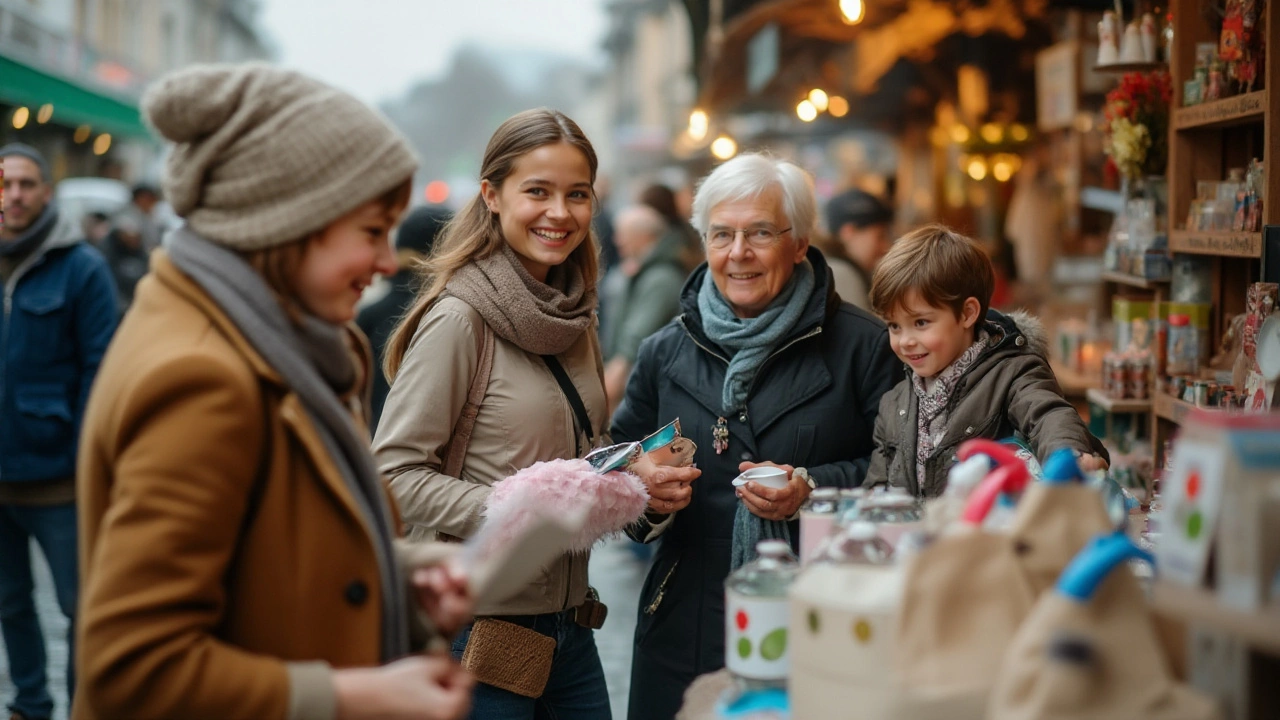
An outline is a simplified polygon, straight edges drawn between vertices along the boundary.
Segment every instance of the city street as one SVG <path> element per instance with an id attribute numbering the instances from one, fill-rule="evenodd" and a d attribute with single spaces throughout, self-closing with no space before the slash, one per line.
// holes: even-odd
<path id="1" fill-rule="evenodd" d="M 596 634 L 609 688 L 615 720 L 625 719 L 630 671 L 631 647 L 639 592 L 647 569 L 647 562 L 637 560 L 628 548 L 629 540 L 610 540 L 598 546 L 593 554 L 590 566 L 590 576 L 602 599 L 609 607 L 609 616 L 605 627 Z M 66 718 L 66 702 L 63 679 L 67 652 L 65 640 L 66 623 L 58 611 L 53 591 L 52 581 L 42 557 L 36 549 L 37 606 L 49 646 L 53 689 L 57 710 L 56 718 Z M 14 690 L 9 678 L 7 656 L 0 652 L 0 703 L 7 704 L 12 698 Z"/>

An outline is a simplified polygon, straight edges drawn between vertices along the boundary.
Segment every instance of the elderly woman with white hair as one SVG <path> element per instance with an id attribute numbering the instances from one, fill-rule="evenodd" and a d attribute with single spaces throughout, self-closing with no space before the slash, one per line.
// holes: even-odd
<path id="1" fill-rule="evenodd" d="M 756 541 L 772 538 L 798 543 L 797 512 L 815 487 L 859 487 L 873 449 L 872 433 L 881 396 L 901 378 L 901 367 L 891 351 L 885 326 L 873 316 L 838 299 L 826 261 L 809 243 L 817 215 L 811 179 L 799 166 L 763 155 L 747 153 L 721 165 L 697 188 L 692 221 L 702 235 L 708 260 L 694 272 L 682 290 L 681 315 L 643 343 L 611 429 L 615 442 L 639 440 L 678 416 L 684 434 L 698 445 L 695 462 L 702 471 L 688 506 L 668 515 L 649 513 L 634 535 L 645 541 L 663 537 L 640 598 L 631 683 L 628 720 L 670 720 L 678 711 L 684 690 L 699 675 L 723 668 L 725 635 L 723 581 L 731 570 L 753 558 Z M 789 474 L 785 488 L 773 489 L 751 482 L 737 489 L 730 483 L 740 472 L 761 465 L 779 466 Z"/>

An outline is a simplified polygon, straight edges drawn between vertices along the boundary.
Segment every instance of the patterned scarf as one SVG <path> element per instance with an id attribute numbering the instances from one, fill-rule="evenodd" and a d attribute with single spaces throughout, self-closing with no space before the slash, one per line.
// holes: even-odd
<path id="1" fill-rule="evenodd" d="M 955 387 L 959 380 L 974 364 L 988 344 L 990 335 L 985 330 L 980 332 L 979 338 L 954 361 L 942 371 L 926 387 L 926 380 L 913 373 L 911 379 L 913 389 L 919 400 L 917 424 L 917 446 L 916 450 L 917 476 L 923 485 L 925 463 L 933 453 L 945 430 L 946 411 Z"/>

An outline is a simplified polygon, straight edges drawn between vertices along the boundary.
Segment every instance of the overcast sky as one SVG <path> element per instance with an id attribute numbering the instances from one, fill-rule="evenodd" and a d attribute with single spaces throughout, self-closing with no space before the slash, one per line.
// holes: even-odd
<path id="1" fill-rule="evenodd" d="M 604 0 L 263 0 L 262 21 L 280 51 L 280 62 L 348 90 L 367 102 L 379 102 L 398 96 L 417 79 L 432 78 L 443 72 L 456 47 L 470 42 L 499 47 L 539 48 L 596 62 L 601 60 L 600 44 L 605 28 Z"/>

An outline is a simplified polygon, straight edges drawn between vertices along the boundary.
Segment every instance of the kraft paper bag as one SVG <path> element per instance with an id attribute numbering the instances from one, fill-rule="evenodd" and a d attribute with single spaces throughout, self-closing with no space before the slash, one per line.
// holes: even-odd
<path id="1" fill-rule="evenodd" d="M 1000 667 L 986 717 L 993 720 L 1220 720 L 1221 713 L 1213 701 L 1174 681 L 1143 593 L 1131 570 L 1120 563 L 1134 557 L 1151 558 L 1121 533 L 1101 536 L 1078 555 L 1062 574 L 1056 589 L 1043 595 L 1016 635 Z"/>
<path id="2" fill-rule="evenodd" d="M 962 517 L 967 526 L 941 538 L 920 552 L 908 567 L 894 647 L 895 678 L 901 689 L 896 717 L 905 720 L 963 720 L 980 718 L 996 678 L 994 672 L 1036 601 L 1090 538 L 1112 528 L 1100 495 L 1083 484 L 1071 450 L 1057 451 L 1045 465 L 1044 480 L 1031 484 L 1022 495 L 1008 533 L 984 530 L 980 524 L 1000 491 L 1015 491 L 1027 482 L 1027 469 L 1004 446 L 988 441 L 974 441 L 961 447 L 961 460 L 980 452 L 1001 463 L 972 493 Z"/>

